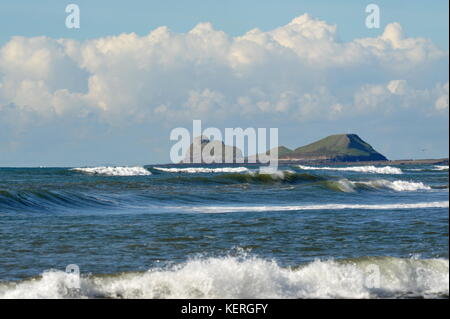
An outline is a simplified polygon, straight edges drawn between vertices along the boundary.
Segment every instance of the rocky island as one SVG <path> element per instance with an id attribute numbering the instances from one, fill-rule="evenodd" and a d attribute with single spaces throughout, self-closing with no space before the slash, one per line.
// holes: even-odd
<path id="1" fill-rule="evenodd" d="M 245 161 L 245 160 L 240 149 L 234 146 L 230 146 L 226 145 L 221 141 L 213 140 L 211 141 L 208 137 L 202 136 L 198 136 L 190 146 L 180 164 L 193 163 L 203 163 L 207 164 L 222 163 L 236 163 Z M 194 150 L 194 146 L 195 142 L 199 147 L 197 151 Z"/>
<path id="2" fill-rule="evenodd" d="M 336 134 L 324 138 L 310 144 L 293 149 L 282 146 L 277 147 L 278 155 L 278 162 L 287 164 L 292 163 L 297 164 L 301 163 L 310 164 L 338 164 L 343 165 L 357 162 L 364 165 L 381 164 L 403 165 L 404 164 L 439 164 L 448 165 L 448 158 L 436 159 L 423 159 L 417 160 L 413 159 L 397 160 L 393 161 L 389 160 L 356 134 Z M 194 154 L 192 143 L 183 160 L 180 164 L 195 163 L 199 164 L 232 163 L 259 163 L 258 158 L 260 154 L 247 157 L 243 157 L 241 150 L 234 146 L 229 146 L 220 141 L 210 140 L 204 136 L 198 136 L 195 141 L 200 145 L 199 149 L 200 153 Z M 206 159 L 199 154 L 201 153 L 207 154 Z M 226 158 L 226 154 L 230 154 L 230 158 Z M 216 149 L 220 151 L 215 154 Z M 270 154 L 269 150 L 266 155 Z"/>
<path id="3" fill-rule="evenodd" d="M 279 161 L 305 161 L 309 162 L 313 161 L 318 162 L 339 162 L 374 161 L 387 161 L 386 157 L 375 150 L 370 145 L 355 134 L 339 134 L 326 137 L 320 140 L 304 146 L 299 147 L 293 150 L 283 146 L 278 147 Z"/>

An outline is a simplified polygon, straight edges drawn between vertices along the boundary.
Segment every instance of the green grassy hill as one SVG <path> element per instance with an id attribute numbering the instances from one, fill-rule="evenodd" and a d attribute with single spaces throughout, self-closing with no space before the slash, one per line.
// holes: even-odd
<path id="1" fill-rule="evenodd" d="M 280 146 L 279 148 L 278 146 L 278 155 L 279 157 L 288 156 L 290 154 L 292 154 L 293 150 L 290 149 L 284 146 Z"/>
<path id="2" fill-rule="evenodd" d="M 332 135 L 310 144 L 291 150 L 283 146 L 278 147 L 279 158 L 287 160 L 289 159 L 296 160 L 314 160 L 337 161 L 380 161 L 387 160 L 387 158 L 372 148 L 369 144 L 364 141 L 356 134 L 339 134 L 337 135 Z"/>

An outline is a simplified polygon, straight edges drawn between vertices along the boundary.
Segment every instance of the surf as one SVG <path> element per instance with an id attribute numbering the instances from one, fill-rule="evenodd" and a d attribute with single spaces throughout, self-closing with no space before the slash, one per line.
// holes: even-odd
<path id="1" fill-rule="evenodd" d="M 92 175 L 115 176 L 147 176 L 153 174 L 143 167 L 135 166 L 137 167 L 120 167 L 112 166 L 108 167 L 102 166 L 104 167 L 79 168 L 75 168 L 71 169 L 72 171 L 79 172 Z"/>
<path id="2" fill-rule="evenodd" d="M 210 205 L 198 206 L 180 206 L 175 208 L 188 212 L 211 213 L 253 212 L 288 212 L 292 211 L 296 212 L 300 211 L 327 210 L 337 211 L 344 210 L 396 210 L 415 209 L 438 208 L 449 208 L 449 201 L 441 201 L 439 202 L 402 203 L 384 204 L 342 204 L 338 203 L 332 204 L 293 205 L 268 205 L 260 206 L 256 205 L 236 206 L 214 206 Z"/>
<path id="3" fill-rule="evenodd" d="M 298 165 L 298 168 L 305 170 L 321 170 L 340 171 L 344 171 L 364 173 L 381 174 L 403 174 L 402 170 L 398 168 L 389 166 L 380 167 L 372 166 L 360 166 L 338 167 L 330 167 L 322 166 L 318 167 L 316 166 L 312 166 Z"/>
<path id="4" fill-rule="evenodd" d="M 351 259 L 320 259 L 293 267 L 284 267 L 278 264 L 276 260 L 265 259 L 251 254 L 243 253 L 236 255 L 229 255 L 221 257 L 200 257 L 192 258 L 185 262 L 161 268 L 153 268 L 143 272 L 134 272 L 97 275 L 82 275 L 80 279 L 80 288 L 74 292 L 69 284 L 69 275 L 63 271 L 49 270 L 36 277 L 17 282 L 0 282 L 0 299 L 18 298 L 74 298 L 94 298 L 198 299 L 207 298 L 243 299 L 264 298 L 268 299 L 329 298 L 447 298 L 449 294 L 449 266 L 448 259 L 431 259 L 380 257 L 363 257 Z M 377 272 L 376 282 L 369 280 L 374 268 Z"/>
<path id="5" fill-rule="evenodd" d="M 248 168 L 244 167 L 221 167 L 217 168 L 197 167 L 175 168 L 153 167 L 153 169 L 164 172 L 171 173 L 187 173 L 191 174 L 202 173 L 235 173 L 248 172 L 249 170 Z"/>

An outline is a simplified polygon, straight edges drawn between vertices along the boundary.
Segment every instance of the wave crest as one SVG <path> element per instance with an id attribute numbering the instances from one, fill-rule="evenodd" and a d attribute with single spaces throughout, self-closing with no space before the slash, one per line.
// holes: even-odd
<path id="1" fill-rule="evenodd" d="M 53 191 L 42 189 L 38 190 L 6 191 L 0 190 L 0 209 L 5 208 L 8 210 L 16 210 L 20 211 L 49 209 L 50 208 L 78 208 L 82 207 L 99 208 L 108 208 L 113 207 L 116 203 L 112 198 L 95 196 L 81 192 Z"/>
<path id="2" fill-rule="evenodd" d="M 218 177 L 222 180 L 229 180 L 233 182 L 246 183 L 260 183 L 264 184 L 283 183 L 289 183 L 294 184 L 296 183 L 321 181 L 325 179 L 319 176 L 303 173 L 303 174 L 288 170 L 283 171 L 279 170 L 262 170 L 258 171 L 250 171 L 249 173 L 241 174 L 225 174 Z"/>
<path id="3" fill-rule="evenodd" d="M 323 170 L 342 171 L 346 171 L 366 173 L 383 174 L 403 174 L 402 170 L 398 168 L 389 166 L 382 167 L 370 166 L 364 166 L 342 167 L 315 167 L 302 165 L 298 165 L 299 168 L 303 170 Z"/>
<path id="4" fill-rule="evenodd" d="M 360 182 L 351 182 L 355 185 L 359 186 L 363 185 L 375 188 L 385 188 L 400 192 L 405 191 L 431 190 L 431 187 L 421 182 L 415 182 L 399 180 L 392 181 L 386 180 L 372 180 L 374 181 Z"/>
<path id="5" fill-rule="evenodd" d="M 94 175 L 115 176 L 145 176 L 153 174 L 143 167 L 135 166 L 137 167 L 104 167 L 82 168 L 74 168 L 70 170 Z"/>
<path id="6" fill-rule="evenodd" d="M 353 181 L 346 179 L 341 179 L 339 180 L 327 180 L 323 182 L 326 188 L 336 191 L 345 192 L 355 192 L 360 189 L 378 190 L 385 189 L 392 190 L 398 192 L 409 192 L 423 190 L 431 190 L 431 187 L 421 182 L 416 182 L 399 180 L 391 181 L 382 179 L 378 180 L 362 181 Z"/>
<path id="7" fill-rule="evenodd" d="M 409 209 L 441 208 L 449 208 L 449 201 L 442 201 L 440 202 L 431 202 L 409 203 L 379 204 L 324 204 L 302 205 L 272 205 L 258 206 L 254 205 L 242 206 L 183 206 L 171 207 L 178 210 L 182 210 L 190 212 L 209 213 L 221 213 L 244 212 L 273 212 L 277 211 L 281 212 L 296 211 L 321 210 L 331 210 L 335 211 L 352 209 L 371 210 L 386 210 Z"/>
<path id="8" fill-rule="evenodd" d="M 366 257 L 349 260 L 319 260 L 294 268 L 282 268 L 275 261 L 252 257 L 229 256 L 218 258 L 197 258 L 166 269 L 156 268 L 146 272 L 82 277 L 76 297 L 81 298 L 219 298 L 241 299 L 262 298 L 391 298 L 414 297 L 446 297 L 449 293 L 449 265 L 447 259 L 406 259 L 390 257 Z M 0 283 L 0 298 L 60 298 L 73 297 L 68 284 L 68 274 L 61 271 L 47 271 L 37 278 L 16 283 Z"/>
<path id="9" fill-rule="evenodd" d="M 244 167 L 233 167 L 211 168 L 199 167 L 177 168 L 169 168 L 157 167 L 153 167 L 153 169 L 165 172 L 174 173 L 192 173 L 190 174 L 199 173 L 233 173 L 248 172 L 249 170 L 248 168 Z"/>

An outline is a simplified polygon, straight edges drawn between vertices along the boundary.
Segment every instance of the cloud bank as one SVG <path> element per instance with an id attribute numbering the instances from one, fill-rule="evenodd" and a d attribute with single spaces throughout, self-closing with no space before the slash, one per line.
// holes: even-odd
<path id="1" fill-rule="evenodd" d="M 343 121 L 376 116 L 390 118 L 410 114 L 431 119 L 447 116 L 449 107 L 448 51 L 443 51 L 426 38 L 408 38 L 399 23 L 389 23 L 379 36 L 344 42 L 339 40 L 336 26 L 303 14 L 286 25 L 266 32 L 256 28 L 239 37 L 231 37 L 222 31 L 214 29 L 210 23 L 200 23 L 187 33 L 173 33 L 166 27 L 160 27 L 143 36 L 130 33 L 79 42 L 68 39 L 14 37 L 0 49 L 0 126 L 0 143 L 11 143 L 21 128 L 54 123 L 64 120 L 118 127 L 142 123 L 173 125 L 185 124 L 195 118 L 239 126 L 232 119 L 274 118 L 295 125 L 312 121 Z"/>

